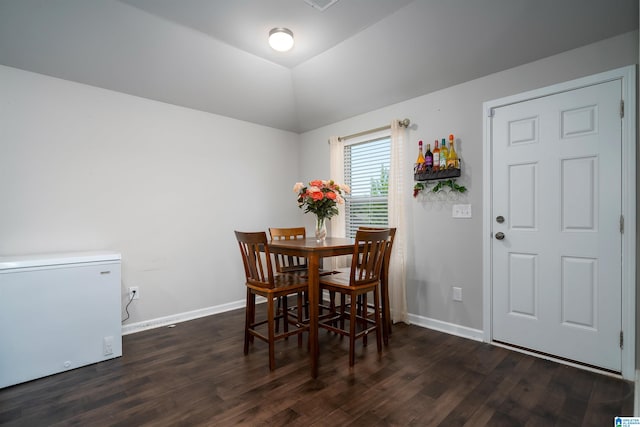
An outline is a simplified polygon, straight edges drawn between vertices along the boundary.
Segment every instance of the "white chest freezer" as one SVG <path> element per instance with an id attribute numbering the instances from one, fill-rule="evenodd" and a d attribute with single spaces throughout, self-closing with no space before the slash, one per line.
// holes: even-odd
<path id="1" fill-rule="evenodd" d="M 117 357 L 122 356 L 121 321 L 121 257 L 119 253 L 105 251 L 6 257 L 0 257 L 0 388 Z"/>

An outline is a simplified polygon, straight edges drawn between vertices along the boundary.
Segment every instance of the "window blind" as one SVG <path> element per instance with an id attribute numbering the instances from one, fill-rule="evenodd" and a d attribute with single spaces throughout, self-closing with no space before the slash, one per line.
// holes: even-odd
<path id="1" fill-rule="evenodd" d="M 345 183 L 351 187 L 351 195 L 346 200 L 345 204 L 346 236 L 355 237 L 356 230 L 361 226 L 388 226 L 388 191 L 390 160 L 390 137 L 383 138 L 344 146 L 344 175 Z"/>

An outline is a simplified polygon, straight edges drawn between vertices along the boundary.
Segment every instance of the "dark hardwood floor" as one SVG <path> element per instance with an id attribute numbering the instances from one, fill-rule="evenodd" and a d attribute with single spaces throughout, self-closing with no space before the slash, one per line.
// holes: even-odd
<path id="1" fill-rule="evenodd" d="M 355 368 L 348 368 L 348 340 L 320 330 L 320 367 L 318 380 L 311 379 L 306 344 L 298 349 L 296 338 L 280 342 L 276 346 L 277 369 L 270 373 L 266 344 L 257 340 L 246 357 L 242 353 L 243 309 L 178 324 L 173 328 L 161 328 L 125 336 L 123 357 L 0 390 L 0 425 L 15 426 L 77 425 L 82 426 L 190 426 L 203 425 L 388 426 L 611 426 L 615 415 L 633 416 L 633 383 L 569 367 L 485 344 L 414 326 L 395 325 L 389 345 L 378 358 L 374 339 L 364 348 L 358 343 Z"/>

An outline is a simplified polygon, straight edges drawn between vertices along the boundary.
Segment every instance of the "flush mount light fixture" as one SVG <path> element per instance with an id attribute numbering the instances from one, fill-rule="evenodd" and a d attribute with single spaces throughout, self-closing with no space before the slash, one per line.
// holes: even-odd
<path id="1" fill-rule="evenodd" d="M 285 52 L 291 49 L 294 43 L 293 34 L 291 30 L 284 28 L 273 28 L 269 33 L 269 43 L 272 48 L 277 51 L 281 52 Z"/>

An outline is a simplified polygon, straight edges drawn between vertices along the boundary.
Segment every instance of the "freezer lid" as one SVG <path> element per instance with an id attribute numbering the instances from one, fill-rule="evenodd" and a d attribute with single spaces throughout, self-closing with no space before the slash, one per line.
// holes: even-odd
<path id="1" fill-rule="evenodd" d="M 0 271 L 13 269 L 37 267 L 100 262 L 112 262 L 121 260 L 121 253 L 113 251 L 86 251 L 84 252 L 74 252 L 58 253 L 40 254 L 0 257 Z"/>

